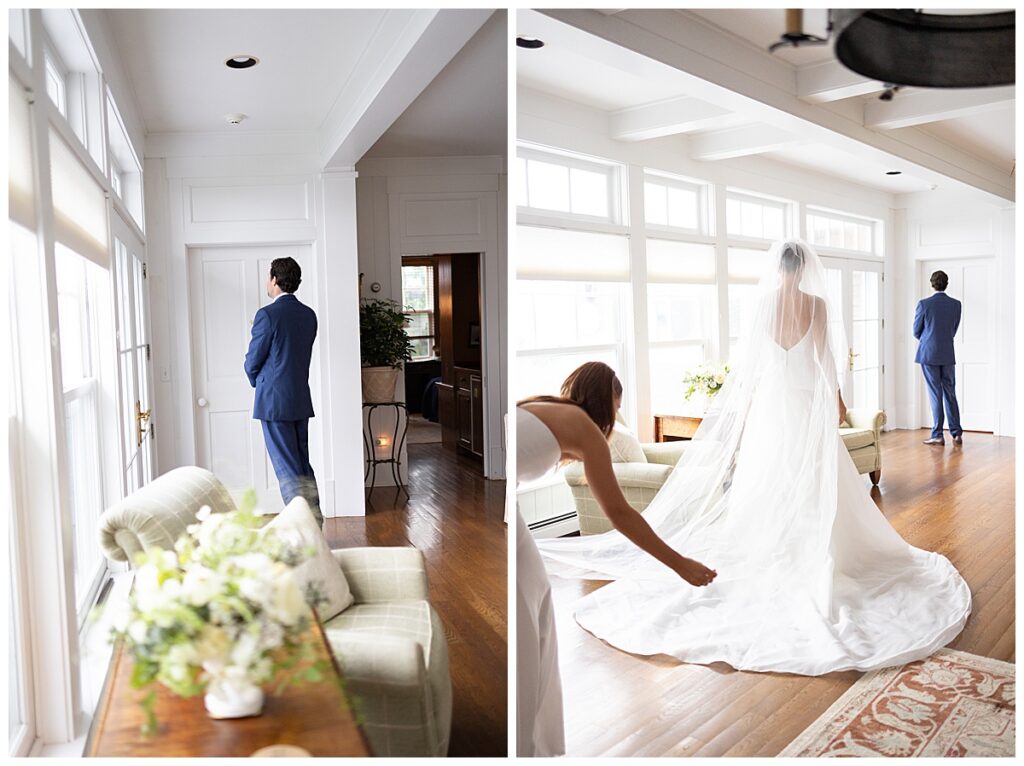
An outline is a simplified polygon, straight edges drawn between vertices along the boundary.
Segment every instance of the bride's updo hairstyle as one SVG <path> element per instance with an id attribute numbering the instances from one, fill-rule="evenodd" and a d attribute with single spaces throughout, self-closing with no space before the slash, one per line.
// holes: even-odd
<path id="1" fill-rule="evenodd" d="M 806 255 L 800 245 L 794 242 L 787 242 L 782 245 L 780 257 L 780 271 L 784 274 L 797 274 L 801 272 L 804 267 Z"/>
<path id="2" fill-rule="evenodd" d="M 614 371 L 607 365 L 601 362 L 587 362 L 571 373 L 564 381 L 561 388 L 561 396 L 576 403 L 584 409 L 606 437 L 610 436 L 615 424 L 617 412 L 616 402 L 621 399 L 623 388 Z"/>
<path id="3" fill-rule="evenodd" d="M 615 424 L 617 412 L 616 402 L 621 399 L 623 388 L 614 371 L 607 365 L 601 362 L 587 362 L 580 366 L 566 378 L 561 387 L 561 396 L 544 395 L 529 397 L 518 402 L 516 406 L 533 402 L 569 404 L 580 408 L 585 411 L 605 437 L 610 437 Z"/>

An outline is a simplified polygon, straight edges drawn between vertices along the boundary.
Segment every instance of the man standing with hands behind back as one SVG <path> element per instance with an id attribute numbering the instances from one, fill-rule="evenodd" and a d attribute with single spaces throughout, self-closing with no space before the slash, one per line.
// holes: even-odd
<path id="1" fill-rule="evenodd" d="M 301 268 L 293 258 L 287 257 L 272 260 L 266 290 L 272 302 L 258 310 L 254 318 L 251 341 L 245 359 L 244 368 L 251 384 L 256 389 L 253 418 L 261 421 L 267 449 L 279 483 L 283 500 L 286 505 L 297 495 L 305 497 L 319 525 L 323 525 L 315 476 L 309 461 L 308 438 L 308 420 L 314 416 L 308 380 L 312 348 L 317 330 L 317 319 L 314 311 L 300 302 L 294 295 L 301 281 Z"/>
<path id="2" fill-rule="evenodd" d="M 930 280 L 935 294 L 918 302 L 916 310 L 913 331 L 920 344 L 914 362 L 921 364 L 931 401 L 933 417 L 933 427 L 930 438 L 923 442 L 929 445 L 944 445 L 943 430 L 943 401 L 949 422 L 949 430 L 954 443 L 962 445 L 962 432 L 958 405 L 955 393 L 955 364 L 953 340 L 961 319 L 961 302 L 944 294 L 948 283 L 948 276 L 942 270 L 932 273 Z"/>

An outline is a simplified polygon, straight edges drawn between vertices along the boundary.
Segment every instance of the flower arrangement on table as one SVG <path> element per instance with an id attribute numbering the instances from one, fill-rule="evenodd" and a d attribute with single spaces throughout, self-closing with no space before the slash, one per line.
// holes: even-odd
<path id="1" fill-rule="evenodd" d="M 696 392 L 707 398 L 715 396 L 723 386 L 730 370 L 728 364 L 703 362 L 685 374 L 682 382 L 687 386 L 684 396 L 688 401 Z"/>
<path id="2" fill-rule="evenodd" d="M 135 555 L 136 581 L 127 605 L 111 617 L 111 639 L 121 640 L 134 660 L 132 685 L 140 689 L 156 681 L 183 698 L 206 692 L 206 708 L 213 718 L 230 718 L 258 714 L 264 705 L 261 685 L 277 679 L 276 694 L 290 683 L 317 682 L 329 673 L 329 662 L 316 659 L 311 644 L 300 639 L 312 622 L 310 604 L 320 603 L 314 585 L 304 595 L 293 575 L 293 569 L 313 553 L 284 543 L 273 528 L 261 528 L 262 521 L 255 511 L 255 493 L 248 493 L 237 511 L 213 514 L 205 505 L 171 552 L 156 548 Z M 143 733 L 156 733 L 153 690 L 141 700 L 147 715 Z"/>

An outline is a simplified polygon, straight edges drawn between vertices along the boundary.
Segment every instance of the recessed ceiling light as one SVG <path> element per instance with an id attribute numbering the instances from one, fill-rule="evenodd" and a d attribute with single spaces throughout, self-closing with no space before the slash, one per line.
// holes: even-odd
<path id="1" fill-rule="evenodd" d="M 516 43 L 518 47 L 529 49 L 538 49 L 546 45 L 543 41 L 537 38 L 522 36 L 518 36 L 516 39 Z"/>
<path id="2" fill-rule="evenodd" d="M 253 56 L 245 55 L 240 55 L 229 58 L 225 62 L 226 66 L 233 69 L 245 69 L 253 67 L 259 63 L 259 59 Z"/>
<path id="3" fill-rule="evenodd" d="M 894 170 L 890 170 L 892 171 L 886 171 L 885 175 L 894 176 L 901 175 L 903 171 Z"/>

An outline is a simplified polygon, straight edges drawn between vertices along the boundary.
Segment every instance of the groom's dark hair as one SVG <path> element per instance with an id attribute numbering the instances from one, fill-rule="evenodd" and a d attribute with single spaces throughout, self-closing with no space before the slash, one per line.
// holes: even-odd
<path id="1" fill-rule="evenodd" d="M 946 273 L 940 270 L 938 270 L 931 275 L 930 282 L 934 290 L 939 291 L 945 291 L 948 285 L 948 277 Z"/>
<path id="2" fill-rule="evenodd" d="M 301 269 L 298 263 L 292 257 L 285 257 L 272 260 L 270 271 L 270 276 L 276 279 L 277 285 L 280 289 L 287 293 L 294 293 L 298 288 L 301 282 Z"/>

